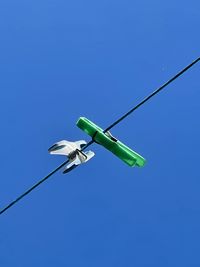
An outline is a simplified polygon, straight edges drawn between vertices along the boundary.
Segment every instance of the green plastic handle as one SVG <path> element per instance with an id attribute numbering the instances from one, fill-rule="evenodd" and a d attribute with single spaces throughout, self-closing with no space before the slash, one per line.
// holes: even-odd
<path id="1" fill-rule="evenodd" d="M 143 167 L 145 164 L 146 160 L 140 155 L 134 151 L 132 150 L 121 142 L 112 137 L 110 133 L 104 133 L 102 128 L 101 128 L 95 124 L 91 121 L 84 117 L 80 117 L 78 121 L 77 122 L 77 126 L 85 132 L 90 136 L 92 137 L 95 142 L 101 145 L 110 151 L 119 158 L 123 161 L 130 166 L 134 166 Z"/>

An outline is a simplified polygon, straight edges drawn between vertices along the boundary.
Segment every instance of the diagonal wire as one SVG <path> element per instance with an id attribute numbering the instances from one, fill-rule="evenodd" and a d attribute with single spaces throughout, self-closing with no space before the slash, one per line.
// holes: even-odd
<path id="1" fill-rule="evenodd" d="M 55 169 L 53 171 L 43 178 L 22 194 L 9 204 L 1 210 L 0 211 L 0 215 L 4 213 L 4 212 L 10 208 L 23 198 L 35 189 L 40 185 L 43 183 L 52 176 L 58 171 L 66 165 L 69 161 L 70 160 L 67 160 L 64 162 Z M 88 147 L 93 143 L 95 142 L 92 140 L 89 142 L 88 142 L 82 150 L 84 150 Z"/>
<path id="2" fill-rule="evenodd" d="M 4 213 L 4 212 L 10 208 L 23 198 L 36 188 L 41 184 L 44 182 L 59 170 L 67 164 L 69 160 L 67 160 L 46 176 L 30 188 L 17 198 L 4 208 L 0 211 L 0 215 Z"/>
<path id="3" fill-rule="evenodd" d="M 171 83 L 174 81 L 184 73 L 188 70 L 200 60 L 200 58 L 197 58 L 197 59 L 183 69 L 179 72 L 173 77 L 152 93 L 141 101 L 140 103 L 135 106 L 121 117 L 109 126 L 104 130 L 104 133 L 108 131 L 125 119 L 128 116 L 145 103 L 161 91 Z M 70 160 L 68 160 L 64 162 L 54 170 L 38 182 L 9 204 L 0 211 L 0 215 L 10 208 L 27 195 L 52 176 L 59 170 L 66 165 L 69 161 Z M 94 143 L 94 140 L 92 140 L 86 144 L 82 149 L 82 151 Z"/>
<path id="4" fill-rule="evenodd" d="M 197 58 L 197 59 L 183 69 L 173 77 L 157 89 L 155 91 L 145 98 L 138 104 L 129 111 L 116 121 L 109 126 L 110 127 L 106 128 L 104 132 L 106 132 L 110 130 L 112 128 L 118 124 L 128 116 L 150 99 L 157 94 L 166 87 L 180 76 L 194 65 L 200 60 L 200 58 Z"/>

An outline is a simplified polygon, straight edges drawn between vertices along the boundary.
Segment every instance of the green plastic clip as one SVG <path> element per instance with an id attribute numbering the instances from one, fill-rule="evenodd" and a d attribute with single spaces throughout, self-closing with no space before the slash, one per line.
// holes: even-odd
<path id="1" fill-rule="evenodd" d="M 92 137 L 95 142 L 101 145 L 110 151 L 119 158 L 123 161 L 130 166 L 134 166 L 143 167 L 145 164 L 146 160 L 140 155 L 131 149 L 115 138 L 108 132 L 104 133 L 102 128 L 101 128 L 86 118 L 81 116 L 77 122 L 77 126 L 85 132 L 90 136 Z"/>

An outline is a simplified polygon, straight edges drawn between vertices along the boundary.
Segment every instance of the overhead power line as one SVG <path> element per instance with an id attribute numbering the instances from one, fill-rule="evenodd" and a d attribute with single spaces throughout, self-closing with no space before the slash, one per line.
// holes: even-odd
<path id="1" fill-rule="evenodd" d="M 148 96 L 141 101 L 140 103 L 135 106 L 121 117 L 114 122 L 104 130 L 104 133 L 110 130 L 122 121 L 128 116 L 134 112 L 134 111 L 140 107 L 165 88 L 188 70 L 200 60 L 200 58 L 197 58 L 197 59 L 183 69 L 179 72 L 173 77 L 161 86 Z M 58 171 L 63 167 L 70 161 L 68 160 L 64 162 L 50 173 L 26 191 L 5 207 L 0 211 L 0 215 L 2 214 L 18 202 L 23 198 L 30 193 L 40 185 L 55 174 Z M 94 143 L 94 140 L 92 140 L 86 144 L 82 149 L 82 151 Z"/>

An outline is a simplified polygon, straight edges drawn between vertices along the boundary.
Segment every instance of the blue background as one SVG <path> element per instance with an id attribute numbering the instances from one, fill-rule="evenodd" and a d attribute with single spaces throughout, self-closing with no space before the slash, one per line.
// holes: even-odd
<path id="1" fill-rule="evenodd" d="M 64 139 L 71 140 L 90 139 L 74 125 L 79 116 L 86 116 L 104 128 L 115 120 L 153 90 L 199 56 L 200 1 L 172 0 L 165 1 L 123 0 L 80 1 L 52 0 L 0 0 L 0 107 L 1 129 L 0 133 L 1 147 L 0 206 L 3 207 L 29 187 L 63 162 L 65 158 L 48 155 L 47 149 L 55 142 Z M 60 172 L 0 217 L 0 267 L 47 267 L 85 266 L 89 267 L 178 266 L 200 266 L 200 177 L 199 172 L 200 128 L 199 124 L 200 66 L 197 65 L 182 77 L 120 124 L 112 131 L 114 135 L 146 158 L 148 162 L 145 168 L 130 168 L 107 151 L 95 144 L 90 148 L 96 152 L 96 158 L 64 177 Z"/>

